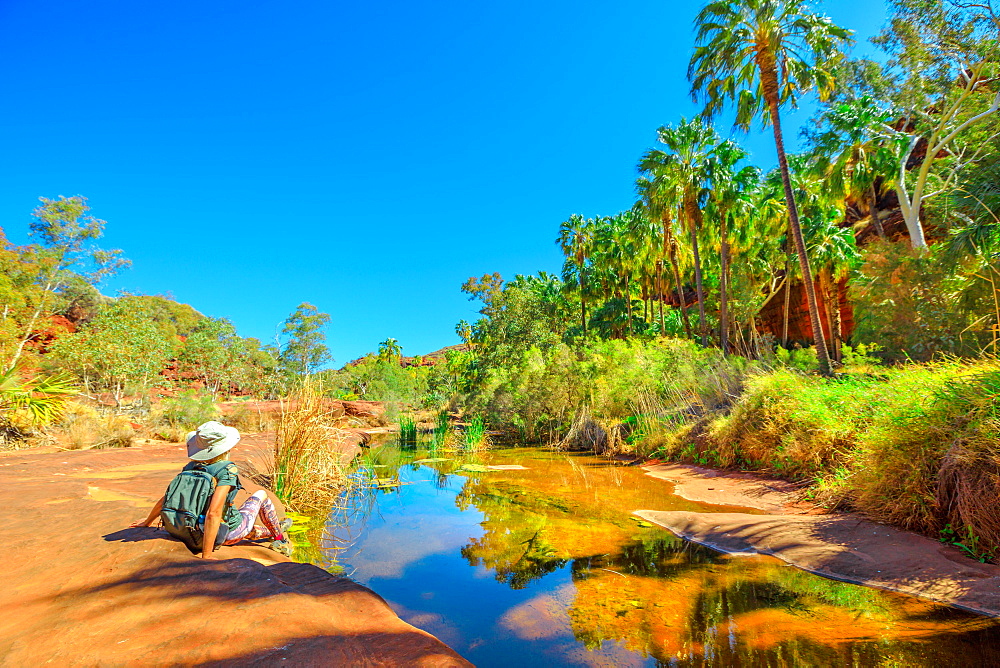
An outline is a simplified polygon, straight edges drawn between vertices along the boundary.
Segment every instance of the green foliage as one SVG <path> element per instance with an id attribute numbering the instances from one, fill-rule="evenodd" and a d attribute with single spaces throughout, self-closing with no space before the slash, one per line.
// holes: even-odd
<path id="1" fill-rule="evenodd" d="M 277 376 L 278 361 L 269 349 L 262 348 L 256 339 L 239 337 L 233 324 L 226 319 L 202 318 L 190 332 L 178 357 L 180 370 L 203 382 L 212 394 L 216 395 L 232 388 L 266 396 L 280 393 L 280 380 Z"/>
<path id="2" fill-rule="evenodd" d="M 168 425 L 189 430 L 193 430 L 199 425 L 219 417 L 219 412 L 212 395 L 190 389 L 179 392 L 176 396 L 164 399 L 161 403 L 162 417 Z"/>
<path id="3" fill-rule="evenodd" d="M 923 251 L 912 250 L 903 242 L 893 243 L 873 242 L 863 251 L 865 261 L 850 287 L 850 293 L 855 305 L 856 339 L 874 341 L 884 348 L 883 357 L 889 361 L 914 360 L 928 360 L 938 353 L 974 355 L 981 351 L 991 339 L 988 327 L 992 320 L 992 294 L 983 294 L 971 304 L 963 303 L 961 297 L 970 280 L 960 273 L 953 273 L 938 257 L 945 249 L 938 247 Z"/>
<path id="4" fill-rule="evenodd" d="M 111 391 L 119 401 L 127 387 L 144 390 L 155 380 L 169 358 L 176 354 L 177 342 L 168 338 L 156 325 L 145 306 L 131 297 L 123 297 L 105 306 L 94 319 L 78 332 L 61 337 L 52 346 L 50 354 L 58 363 L 78 376 L 87 388 L 94 387 Z"/>
<path id="5" fill-rule="evenodd" d="M 441 403 L 441 395 L 432 396 L 448 372 L 442 366 L 402 366 L 398 357 L 388 358 L 384 356 L 369 355 L 336 371 L 328 370 L 321 372 L 319 376 L 330 395 L 343 399 L 354 398 L 385 402 L 396 411 L 410 408 L 433 407 L 434 402 Z"/>
<path id="6" fill-rule="evenodd" d="M 441 411 L 437 414 L 434 429 L 432 435 L 432 448 L 439 447 L 445 445 L 451 432 L 449 417 L 446 411 Z"/>
<path id="7" fill-rule="evenodd" d="M 25 377 L 13 368 L 0 373 L 0 422 L 7 423 L 25 421 L 31 425 L 47 425 L 59 417 L 68 398 L 78 393 L 77 389 L 70 379 L 62 375 Z"/>
<path id="8" fill-rule="evenodd" d="M 738 392 L 742 376 L 751 365 L 746 359 L 733 356 L 725 358 L 716 349 L 704 349 L 687 340 L 660 339 L 646 342 L 622 340 L 592 341 L 577 351 L 564 343 L 545 351 L 533 348 L 523 355 L 519 363 L 491 370 L 486 382 L 472 390 L 466 398 L 467 407 L 499 428 L 519 433 L 529 442 L 562 440 L 580 410 L 586 406 L 596 420 L 606 423 L 616 423 L 638 414 L 657 422 L 672 422 L 728 403 L 730 395 Z"/>
<path id="9" fill-rule="evenodd" d="M 469 422 L 464 431 L 463 445 L 465 450 L 473 451 L 481 449 L 488 445 L 488 439 L 487 430 L 483 418 L 479 416 L 474 416 Z"/>
<path id="10" fill-rule="evenodd" d="M 399 442 L 401 446 L 408 447 L 416 446 L 418 435 L 415 419 L 411 416 L 401 416 L 399 419 Z"/>
<path id="11" fill-rule="evenodd" d="M 332 360 L 325 342 L 324 330 L 330 321 L 330 315 L 319 311 L 314 305 L 304 302 L 284 321 L 282 333 L 286 338 L 281 350 L 280 360 L 288 373 L 298 377 L 314 373 L 322 366 Z"/>
<path id="12" fill-rule="evenodd" d="M 948 523 L 939 532 L 941 542 L 960 548 L 966 555 L 983 563 L 995 561 L 997 551 L 1000 547 L 995 545 L 988 549 L 983 547 L 979 538 L 969 526 L 965 527 L 964 532 L 960 534 Z"/>
<path id="13" fill-rule="evenodd" d="M 136 295 L 132 297 L 135 303 L 141 304 L 145 307 L 151 318 L 166 335 L 172 337 L 178 336 L 189 337 L 199 326 L 206 317 L 187 304 L 180 303 L 168 297 L 157 295 Z"/>
<path id="14" fill-rule="evenodd" d="M 779 346 L 775 348 L 775 356 L 777 361 L 782 365 L 803 372 L 816 372 L 819 367 L 817 355 L 814 347 L 802 348 L 797 346 L 789 349 Z"/>

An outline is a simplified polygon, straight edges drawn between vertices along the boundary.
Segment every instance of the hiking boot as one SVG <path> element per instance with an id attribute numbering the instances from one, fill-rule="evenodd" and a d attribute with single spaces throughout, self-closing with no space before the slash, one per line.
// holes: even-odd
<path id="1" fill-rule="evenodd" d="M 294 549 L 291 543 L 287 540 L 276 540 L 271 542 L 268 546 L 271 549 L 287 557 L 291 557 L 293 553 Z"/>
<path id="2" fill-rule="evenodd" d="M 280 521 L 279 526 L 280 531 L 284 534 L 291 528 L 293 524 L 293 519 L 286 517 Z"/>

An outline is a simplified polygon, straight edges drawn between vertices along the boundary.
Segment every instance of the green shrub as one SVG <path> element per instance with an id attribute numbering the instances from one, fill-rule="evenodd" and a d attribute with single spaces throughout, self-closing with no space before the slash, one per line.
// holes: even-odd
<path id="1" fill-rule="evenodd" d="M 161 419 L 170 426 L 185 429 L 192 430 L 204 422 L 215 419 L 219 416 L 219 411 L 215 404 L 212 396 L 192 389 L 181 391 L 177 396 L 164 399 L 160 404 Z"/>

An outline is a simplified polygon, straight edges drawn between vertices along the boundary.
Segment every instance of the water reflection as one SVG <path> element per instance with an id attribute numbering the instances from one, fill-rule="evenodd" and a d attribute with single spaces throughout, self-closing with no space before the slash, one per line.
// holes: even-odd
<path id="1" fill-rule="evenodd" d="M 997 622 L 909 597 L 832 581 L 805 573 L 768 557 L 729 557 L 683 541 L 630 515 L 634 508 L 673 510 L 733 510 L 688 502 L 670 494 L 670 486 L 631 467 L 613 466 L 597 458 L 523 449 L 491 452 L 476 459 L 479 464 L 523 464 L 529 470 L 474 473 L 462 470 L 459 457 L 419 464 L 408 463 L 429 455 L 384 448 L 373 453 L 363 474 L 374 480 L 398 473 L 401 485 L 393 489 L 362 486 L 330 529 L 343 541 L 339 559 L 354 569 L 355 576 L 384 596 L 405 619 L 439 636 L 478 665 L 679 665 L 998 665 Z"/>

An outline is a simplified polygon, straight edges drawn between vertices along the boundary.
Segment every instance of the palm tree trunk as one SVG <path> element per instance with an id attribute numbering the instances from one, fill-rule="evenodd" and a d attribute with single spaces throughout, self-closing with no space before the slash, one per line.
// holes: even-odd
<path id="1" fill-rule="evenodd" d="M 794 240 L 802 277 L 806 292 L 812 330 L 821 374 L 828 376 L 832 374 L 830 359 L 823 330 L 821 325 L 815 288 L 792 189 L 787 159 L 785 151 L 778 107 L 778 84 L 773 59 L 769 66 L 760 64 L 762 82 L 770 113 L 776 149 L 789 215 L 790 228 Z"/>
<path id="2" fill-rule="evenodd" d="M 663 264 L 662 259 L 657 261 L 657 292 L 659 316 L 659 322 L 660 326 L 659 330 L 660 336 L 665 336 L 665 324 L 663 304 L 664 304 L 663 277 Z"/>
<path id="3" fill-rule="evenodd" d="M 624 298 L 626 302 L 627 317 L 628 335 L 626 336 L 633 336 L 633 321 L 632 304 L 630 286 L 628 281 L 626 281 L 624 293 Z"/>
<path id="4" fill-rule="evenodd" d="M 648 287 L 647 283 L 644 278 L 642 285 L 642 296 L 641 296 L 643 304 L 643 320 L 648 322 L 649 318 L 649 308 Z"/>
<path id="5" fill-rule="evenodd" d="M 584 293 L 584 285 L 582 273 L 582 267 L 579 268 L 580 274 L 579 281 L 580 289 L 581 311 L 581 320 L 583 337 L 586 338 L 587 332 L 586 300 Z"/>
<path id="6" fill-rule="evenodd" d="M 828 273 L 827 280 L 828 297 L 827 304 L 827 308 L 830 321 L 830 328 L 833 350 L 833 359 L 839 364 L 842 358 L 842 353 L 841 348 L 843 340 L 842 321 L 840 310 L 840 289 L 839 282 L 831 278 Z"/>
<path id="7" fill-rule="evenodd" d="M 785 267 L 784 290 L 783 325 L 781 346 L 787 349 L 788 345 L 788 332 L 791 289 L 790 263 L 786 258 Z"/>
<path id="8" fill-rule="evenodd" d="M 683 287 L 680 276 L 679 267 L 676 256 L 676 249 L 671 244 L 668 254 L 671 263 L 675 286 L 679 301 L 679 306 L 682 322 L 685 332 L 686 337 L 689 339 L 693 338 L 690 322 L 688 317 L 686 304 L 684 296 Z"/>
<path id="9" fill-rule="evenodd" d="M 720 261 L 721 265 L 720 282 L 720 346 L 724 356 L 728 354 L 729 347 L 728 297 L 728 264 L 729 248 L 725 212 L 720 212 Z"/>
<path id="10" fill-rule="evenodd" d="M 686 211 L 688 215 L 695 273 L 697 298 L 699 311 L 701 334 L 700 332 L 701 345 L 707 348 L 708 342 L 707 320 L 705 313 L 703 284 L 697 235 L 699 214 L 697 204 L 689 198 L 685 204 Z"/>
<path id="11" fill-rule="evenodd" d="M 877 205 L 877 197 L 874 184 L 871 184 L 869 188 L 869 195 L 870 199 L 869 208 L 869 214 L 880 238 L 884 241 L 886 238 L 885 232 L 878 214 Z"/>

